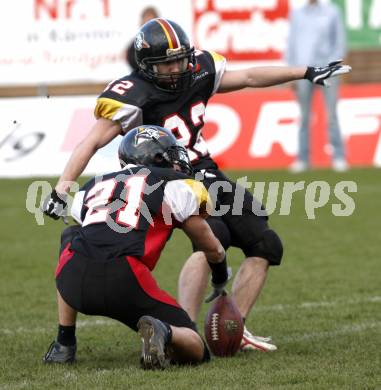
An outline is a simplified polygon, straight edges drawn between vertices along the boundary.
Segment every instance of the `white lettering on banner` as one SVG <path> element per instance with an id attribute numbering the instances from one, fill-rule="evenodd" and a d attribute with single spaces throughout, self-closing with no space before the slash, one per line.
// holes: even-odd
<path id="1" fill-rule="evenodd" d="M 278 4 L 278 0 L 215 0 L 215 4 L 217 9 L 222 10 L 231 10 L 240 11 L 248 9 L 256 8 L 260 8 L 264 10 L 270 10 L 276 8 Z"/>
<path id="2" fill-rule="evenodd" d="M 363 27 L 362 11 L 362 0 L 346 0 L 345 4 L 346 20 L 348 27 L 355 30 L 360 29 Z"/>
<path id="3" fill-rule="evenodd" d="M 217 156 L 223 153 L 233 145 L 239 135 L 241 126 L 241 121 L 240 117 L 234 109 L 224 104 L 210 103 L 205 114 L 205 122 L 216 123 L 218 128 L 217 134 L 207 141 L 207 145 L 210 152 L 213 156 Z"/>
<path id="4" fill-rule="evenodd" d="M 369 9 L 368 20 L 364 20 L 364 0 L 346 0 L 345 3 L 346 21 L 349 28 L 355 30 L 360 30 L 363 28 L 365 23 L 369 28 L 376 29 L 381 27 L 381 0 L 371 0 L 369 5 Z"/>
<path id="5" fill-rule="evenodd" d="M 254 8 L 259 8 L 265 10 L 271 10 L 277 7 L 279 0 L 214 0 L 214 6 L 217 10 L 222 11 L 237 11 L 250 10 Z M 197 0 L 195 3 L 196 10 L 199 12 L 202 12 L 206 10 L 208 5 L 208 0 Z"/>
<path id="6" fill-rule="evenodd" d="M 344 99 L 339 102 L 338 107 L 338 113 L 340 120 L 341 127 L 344 137 L 348 138 L 354 135 L 374 134 L 379 132 L 379 137 L 374 157 L 374 164 L 381 167 L 381 98 L 356 98 L 354 99 Z"/>
<path id="7" fill-rule="evenodd" d="M 381 98 L 375 97 L 377 98 L 364 98 L 342 99 L 338 104 L 338 113 L 343 135 L 347 138 L 353 135 L 375 134 L 380 128 L 381 106 Z"/>
<path id="8" fill-rule="evenodd" d="M 286 19 L 278 18 L 273 21 L 266 19 L 261 11 L 254 11 L 251 15 L 251 19 L 229 21 L 223 20 L 219 14 L 215 12 L 207 12 L 200 16 L 195 26 L 197 41 L 202 43 L 204 49 L 226 52 L 230 49 L 235 52 L 260 51 L 270 51 L 268 50 L 283 51 L 285 48 L 286 38 L 288 31 L 288 23 Z"/>
<path id="9" fill-rule="evenodd" d="M 381 26 L 381 1 L 379 0 L 373 0 L 373 1 L 370 7 L 369 14 L 369 19 L 368 24 L 369 22 L 369 27 L 376 29 L 380 28 Z"/>
<path id="10" fill-rule="evenodd" d="M 286 154 L 293 157 L 297 152 L 297 137 L 298 129 L 297 120 L 299 116 L 299 109 L 296 102 L 269 102 L 262 105 L 248 154 L 252 157 L 265 157 L 271 154 L 272 148 L 275 143 L 279 143 Z M 287 122 L 282 124 L 282 120 Z"/>

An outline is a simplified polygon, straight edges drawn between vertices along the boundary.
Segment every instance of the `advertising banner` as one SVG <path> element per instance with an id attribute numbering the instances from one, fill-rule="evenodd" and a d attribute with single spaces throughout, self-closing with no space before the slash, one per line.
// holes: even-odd
<path id="1" fill-rule="evenodd" d="M 224 56 L 230 61 L 277 60 L 282 58 L 288 32 L 288 22 L 289 0 L 238 0 L 232 1 L 226 0 L 193 1 L 193 19 L 194 41 L 197 46 L 207 50 L 215 51 Z"/>
<path id="2" fill-rule="evenodd" d="M 346 27 L 347 31 L 348 45 L 350 49 L 366 49 L 370 48 L 381 49 L 381 0 L 334 0 L 334 2 L 340 6 L 343 12 Z"/>
<path id="3" fill-rule="evenodd" d="M 298 147 L 298 128 L 300 113 L 292 91 L 288 89 L 272 89 L 270 90 L 254 91 L 215 95 L 206 111 L 206 123 L 203 133 L 212 152 L 221 167 L 237 169 L 258 169 L 287 168 L 296 158 Z M 341 98 L 338 104 L 338 114 L 347 154 L 348 161 L 351 166 L 370 165 L 381 166 L 381 83 L 371 85 L 342 85 L 341 90 Z M 332 148 L 329 142 L 326 129 L 326 116 L 323 95 L 319 93 L 314 96 L 311 120 L 310 149 L 312 167 L 329 167 L 331 162 Z"/>
<path id="4" fill-rule="evenodd" d="M 287 168 L 295 159 L 297 152 L 297 142 L 299 111 L 292 92 L 288 89 L 272 89 L 264 91 L 239 92 L 215 95 L 207 106 L 203 133 L 211 153 L 223 169 L 260 169 Z M 48 99 L 44 98 L 0 99 L 0 177 L 11 177 L 60 175 L 75 146 L 86 136 L 95 120 L 93 114 L 96 97 L 57 97 Z M 342 86 L 338 109 L 341 126 L 346 147 L 348 161 L 350 166 L 381 166 L 381 84 Z M 331 148 L 327 136 L 325 111 L 322 97 L 318 93 L 313 103 L 313 112 L 311 134 L 312 163 L 314 167 L 329 167 L 331 160 Z M 120 169 L 116 151 L 122 137 L 118 137 L 111 143 L 97 152 L 86 169 L 85 174 L 103 173 L 112 170 Z"/>
<path id="5" fill-rule="evenodd" d="M 130 71 L 126 61 L 125 49 L 135 35 L 139 27 L 142 11 L 148 6 L 152 6 L 152 0 L 127 1 L 117 0 L 14 0 L 1 2 L 0 21 L 0 85 L 31 84 L 73 82 L 106 82 L 124 75 Z M 173 0 L 161 0 L 155 7 L 159 14 L 179 22 L 188 33 L 191 29 L 190 0 L 185 0 L 181 7 L 172 7 Z"/>
<path id="6" fill-rule="evenodd" d="M 159 15 L 179 23 L 190 37 L 191 41 L 199 48 L 217 51 L 226 56 L 230 62 L 251 61 L 273 61 L 281 59 L 286 40 L 288 25 L 288 0 L 206 0 L 200 1 L 182 0 L 174 5 L 173 0 L 163 0 L 153 4 L 151 0 L 128 1 L 116 0 L 15 0 L 2 4 L 0 15 L 0 85 L 15 85 L 74 82 L 107 82 L 131 71 L 126 62 L 126 48 L 133 38 L 140 25 L 142 12 L 148 6 L 154 6 Z"/>

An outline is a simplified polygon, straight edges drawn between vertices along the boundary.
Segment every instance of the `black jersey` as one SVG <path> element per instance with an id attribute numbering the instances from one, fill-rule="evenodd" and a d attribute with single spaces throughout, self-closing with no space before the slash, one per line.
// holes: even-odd
<path id="1" fill-rule="evenodd" d="M 137 72 L 133 72 L 129 75 L 110 83 L 105 90 L 98 98 L 94 116 L 98 118 L 102 117 L 119 122 L 124 133 L 133 128 L 142 124 L 150 124 L 162 126 L 172 131 L 176 137 L 187 149 L 191 161 L 196 170 L 216 167 L 209 154 L 205 141 L 202 136 L 201 131 L 204 124 L 204 115 L 206 106 L 209 99 L 218 89 L 225 67 L 225 58 L 216 53 L 203 51 L 196 51 L 197 64 L 196 71 L 192 74 L 193 79 L 192 86 L 185 92 L 169 92 L 160 90 L 152 83 L 145 79 Z"/>
<path id="2" fill-rule="evenodd" d="M 72 207 L 72 215 L 82 226 L 72 244 L 72 249 L 91 258 L 103 261 L 121 256 L 133 256 L 138 258 L 147 265 L 149 269 L 153 269 L 167 240 L 173 229 L 192 215 L 198 215 L 204 209 L 209 200 L 207 191 L 201 183 L 189 178 L 185 175 L 170 169 L 129 165 L 123 170 L 96 177 L 87 182 L 76 195 Z"/>

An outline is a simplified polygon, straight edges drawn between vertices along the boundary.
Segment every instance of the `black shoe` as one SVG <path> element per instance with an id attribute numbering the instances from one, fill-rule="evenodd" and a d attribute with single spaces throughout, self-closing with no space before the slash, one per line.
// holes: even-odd
<path id="1" fill-rule="evenodd" d="M 167 328 L 161 321 L 150 316 L 142 316 L 139 320 L 137 325 L 139 334 L 142 340 L 142 354 L 140 362 L 143 369 L 166 369 L 169 365 L 169 359 L 166 353 L 166 342 L 169 336 Z"/>
<path id="2" fill-rule="evenodd" d="M 69 346 L 65 346 L 54 340 L 50 345 L 48 350 L 43 358 L 43 363 L 73 363 L 75 360 L 76 348 L 76 344 Z"/>

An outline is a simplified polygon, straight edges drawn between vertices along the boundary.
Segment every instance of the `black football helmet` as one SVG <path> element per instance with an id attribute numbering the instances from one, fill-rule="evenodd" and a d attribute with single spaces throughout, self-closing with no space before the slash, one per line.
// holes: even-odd
<path id="1" fill-rule="evenodd" d="M 173 168 L 175 164 L 180 168 L 182 172 L 188 175 L 193 175 L 193 171 L 186 149 L 178 143 L 173 134 L 168 130 L 162 127 L 154 125 L 142 125 L 131 130 L 126 134 L 120 144 L 118 152 L 120 161 L 122 168 L 129 163 L 140 165 L 161 167 L 166 168 Z"/>
<path id="2" fill-rule="evenodd" d="M 192 74 L 196 68 L 196 61 L 194 51 L 194 47 L 191 47 L 188 37 L 182 28 L 174 22 L 163 18 L 157 18 L 149 21 L 142 26 L 136 35 L 134 43 L 136 61 L 140 71 L 143 76 L 154 83 L 156 87 L 162 90 L 174 92 L 183 91 L 190 87 L 192 80 Z M 179 60 L 181 71 L 174 73 L 158 73 L 157 64 L 162 63 L 166 63 Z"/>

